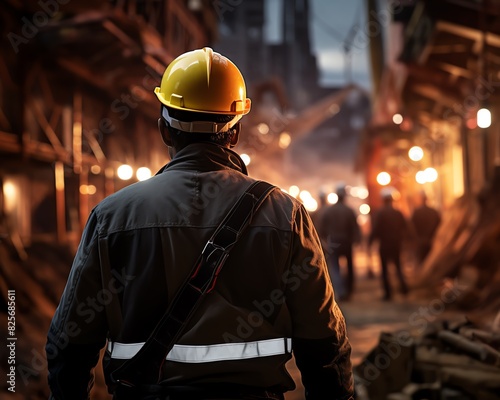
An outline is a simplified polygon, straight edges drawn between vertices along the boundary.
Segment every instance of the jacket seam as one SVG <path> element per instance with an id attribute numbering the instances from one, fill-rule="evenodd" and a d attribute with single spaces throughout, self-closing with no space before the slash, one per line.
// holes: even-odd
<path id="1" fill-rule="evenodd" d="M 179 227 L 193 229 L 214 229 L 218 226 L 217 224 L 211 225 L 201 226 L 197 226 L 182 224 L 172 224 L 169 223 L 165 224 L 153 224 L 149 225 L 137 226 L 129 228 L 117 228 L 111 231 L 103 232 L 99 232 L 99 236 L 108 236 L 116 233 L 133 231 L 138 230 L 152 228 L 158 228 Z M 277 227 L 271 224 L 269 225 L 250 225 L 249 229 L 254 228 L 272 228 L 285 233 L 292 231 L 283 228 Z"/>

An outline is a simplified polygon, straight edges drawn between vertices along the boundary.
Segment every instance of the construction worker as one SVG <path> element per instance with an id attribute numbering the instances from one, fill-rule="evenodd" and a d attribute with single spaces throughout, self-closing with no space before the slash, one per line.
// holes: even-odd
<path id="1" fill-rule="evenodd" d="M 349 300 L 353 293 L 355 277 L 353 255 L 353 244 L 361 242 L 361 233 L 354 210 L 344 202 L 347 196 L 346 185 L 343 183 L 339 183 L 336 188 L 336 193 L 339 200 L 334 204 L 328 206 L 322 214 L 318 229 L 320 236 L 323 240 L 324 248 L 330 269 L 333 282 L 337 292 L 339 300 Z M 341 260 L 345 261 L 346 274 L 342 274 L 341 265 Z"/>
<path id="2" fill-rule="evenodd" d="M 326 189 L 324 188 L 320 188 L 318 192 L 318 206 L 316 210 L 310 212 L 310 215 L 314 225 L 317 230 L 319 225 L 322 218 L 322 214 L 329 205 L 328 200 L 328 194 Z"/>
<path id="3" fill-rule="evenodd" d="M 402 269 L 401 254 L 402 250 L 403 240 L 408 237 L 410 231 L 408 223 L 402 212 L 395 208 L 393 204 L 395 193 L 395 189 L 391 187 L 386 187 L 381 190 L 381 194 L 383 205 L 374 216 L 372 227 L 369 237 L 368 244 L 370 249 L 373 242 L 379 241 L 379 249 L 378 249 L 380 260 L 382 280 L 384 293 L 383 300 L 390 300 L 392 297 L 392 289 L 390 284 L 388 267 L 389 263 L 394 264 L 399 282 L 400 286 L 400 292 L 405 296 L 409 290 Z"/>
<path id="4" fill-rule="evenodd" d="M 115 400 L 121 400 L 121 387 L 128 383 L 113 379 L 117 370 L 140 351 L 181 285 L 189 276 L 192 267 L 213 231 L 239 197 L 256 180 L 249 177 L 244 162 L 231 148 L 236 145 L 240 131 L 240 119 L 250 111 L 251 104 L 241 72 L 229 59 L 209 48 L 186 52 L 171 62 L 155 92 L 161 104 L 159 128 L 172 160 L 149 180 L 133 184 L 106 198 L 92 210 L 83 234 L 66 287 L 50 326 L 46 348 L 52 399 L 87 399 L 93 382 L 92 371 L 98 360 L 100 350 L 106 346 L 103 365 L 107 385 Z M 295 389 L 295 384 L 284 364 L 294 356 L 308 399 L 352 399 L 353 383 L 350 355 L 351 349 L 346 333 L 345 320 L 336 302 L 318 237 L 307 211 L 297 200 L 280 190 L 273 190 L 265 200 L 229 256 L 213 288 L 195 310 L 172 349 L 165 355 L 151 385 L 135 386 L 136 399 L 284 399 L 284 392 Z"/>
<path id="5" fill-rule="evenodd" d="M 432 247 L 434 238 L 441 221 L 441 215 L 438 210 L 428 205 L 428 200 L 425 191 L 420 191 L 420 204 L 413 212 L 411 216 L 411 221 L 416 238 L 416 256 L 418 265 L 421 266 L 427 257 Z"/>

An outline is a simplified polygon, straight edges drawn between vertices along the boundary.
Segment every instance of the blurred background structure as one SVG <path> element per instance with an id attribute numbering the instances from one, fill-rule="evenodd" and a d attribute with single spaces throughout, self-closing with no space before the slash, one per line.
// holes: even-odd
<path id="1" fill-rule="evenodd" d="M 309 1 L 254 1 L 250 2 L 166 1 L 63 2 L 50 0 L 46 2 L 6 2 L 2 7 L 2 104 L 0 118 L 0 150 L 2 154 L 2 178 L 5 196 L 5 211 L 25 242 L 29 243 L 34 237 L 57 237 L 58 241 L 77 240 L 89 211 L 104 197 L 126 185 L 155 173 L 167 160 L 166 152 L 156 131 L 157 105 L 153 92 L 167 64 L 179 54 L 198 47 L 210 46 L 231 58 L 242 69 L 253 103 L 252 113 L 245 120 L 245 133 L 237 150 L 244 154 L 254 176 L 270 180 L 286 189 L 294 184 L 315 194 L 323 183 L 332 186 L 338 178 L 360 186 L 363 178 L 351 168 L 361 130 L 369 119 L 370 103 L 366 89 L 351 82 L 349 87 L 325 87 L 319 85 L 318 64 L 311 48 Z M 281 39 L 270 41 L 268 30 L 277 23 Z"/>
<path id="2" fill-rule="evenodd" d="M 0 284 L 2 304 L 9 288 L 18 292 L 18 333 L 29 344 L 18 349 L 19 364 L 27 366 L 18 379 L 31 381 L 29 398 L 46 398 L 43 346 L 46 330 L 69 272 L 72 256 L 91 208 L 106 196 L 127 185 L 149 177 L 168 161 L 168 155 L 157 131 L 159 106 L 153 92 L 166 66 L 179 54 L 208 45 L 232 59 L 244 74 L 253 111 L 242 120 L 244 132 L 236 149 L 247 163 L 251 176 L 269 180 L 300 199 L 311 213 L 317 209 L 320 193 L 327 193 L 330 202 L 335 202 L 334 186 L 344 181 L 364 232 L 369 229 L 370 217 L 380 206 L 380 191 L 387 185 L 396 189 L 396 204 L 407 216 L 414 210 L 422 190 L 444 217 L 431 252 L 414 278 L 415 287 L 438 292 L 452 279 L 460 279 L 467 288 L 455 305 L 465 310 L 477 310 L 486 318 L 500 310 L 500 208 L 500 0 L 358 0 L 106 0 L 4 0 L 0 5 Z M 102 396 L 102 382 L 97 380 L 96 397 Z"/>
<path id="3" fill-rule="evenodd" d="M 445 278 L 463 277 L 473 289 L 462 306 L 498 312 L 500 304 L 497 288 L 500 282 L 499 254 L 500 232 L 500 214 L 498 208 L 500 185 L 500 126 L 498 118 L 500 103 L 499 81 L 500 23 L 500 2 L 495 0 L 470 1 L 445 0 L 441 1 L 404 1 L 387 4 L 384 9 L 375 1 L 367 1 L 370 30 L 384 34 L 372 35 L 370 48 L 373 77 L 372 118 L 361 140 L 360 163 L 370 195 L 370 206 L 376 207 L 378 198 L 375 194 L 386 184 L 398 189 L 399 206 L 409 214 L 414 209 L 420 192 L 424 191 L 434 206 L 444 212 L 444 219 L 437 234 L 434 247 L 426 260 L 418 280 L 422 287 L 439 287 Z"/>

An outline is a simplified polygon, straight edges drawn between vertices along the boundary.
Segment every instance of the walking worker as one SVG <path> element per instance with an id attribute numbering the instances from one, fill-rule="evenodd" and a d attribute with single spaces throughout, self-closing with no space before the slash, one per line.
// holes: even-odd
<path id="1" fill-rule="evenodd" d="M 353 252 L 353 245 L 360 242 L 361 238 L 360 228 L 354 210 L 345 203 L 347 194 L 345 184 L 341 183 L 337 185 L 336 192 L 338 199 L 336 203 L 327 207 L 321 216 L 319 231 L 320 237 L 322 237 L 328 262 L 335 288 L 339 292 L 338 295 L 339 300 L 348 300 L 351 296 L 354 290 L 355 273 L 354 269 Z M 345 260 L 346 270 L 346 279 L 344 279 L 341 269 L 341 260 Z"/>
<path id="2" fill-rule="evenodd" d="M 421 265 L 428 255 L 431 249 L 436 232 L 441 222 L 441 215 L 436 209 L 428 205 L 426 192 L 422 191 L 420 195 L 421 204 L 412 212 L 411 221 L 416 237 L 416 255 L 418 264 Z"/>
<path id="3" fill-rule="evenodd" d="M 106 348 L 103 365 L 106 383 L 115 400 L 132 399 L 284 399 L 284 392 L 295 389 L 295 384 L 284 364 L 294 356 L 308 399 L 353 399 L 353 383 L 349 344 L 343 314 L 336 303 L 318 236 L 305 208 L 294 198 L 272 187 L 266 195 L 253 193 L 263 183 L 249 177 L 244 162 L 231 148 L 236 145 L 241 128 L 240 119 L 250 111 L 251 104 L 241 72 L 229 59 L 209 48 L 186 52 L 171 62 L 155 92 L 161 104 L 159 129 L 172 160 L 149 180 L 133 184 L 106 198 L 91 211 L 63 294 L 50 326 L 46 348 L 51 399 L 87 399 L 93 382 L 93 372 L 102 348 Z M 255 204 L 257 198 L 262 204 L 250 219 L 240 213 L 242 205 Z M 250 221 L 240 240 L 237 234 L 243 221 Z"/>
<path id="4" fill-rule="evenodd" d="M 394 264 L 399 282 L 400 288 L 400 292 L 405 295 L 408 291 L 408 287 L 402 269 L 401 255 L 403 240 L 409 235 L 408 223 L 402 212 L 393 207 L 394 188 L 388 187 L 381 190 L 381 194 L 383 205 L 374 216 L 372 228 L 369 237 L 368 243 L 370 248 L 374 241 L 379 241 L 379 253 L 381 268 L 381 272 L 384 294 L 383 300 L 390 300 L 392 297 L 392 291 L 389 279 L 388 264 L 390 263 Z"/>
<path id="5" fill-rule="evenodd" d="M 318 229 L 320 222 L 322 219 L 322 215 L 325 210 L 329 205 L 328 200 L 328 195 L 327 190 L 323 189 L 325 188 L 321 188 L 318 192 L 318 206 L 316 210 L 315 211 L 311 211 L 310 214 L 311 218 L 316 229 Z"/>

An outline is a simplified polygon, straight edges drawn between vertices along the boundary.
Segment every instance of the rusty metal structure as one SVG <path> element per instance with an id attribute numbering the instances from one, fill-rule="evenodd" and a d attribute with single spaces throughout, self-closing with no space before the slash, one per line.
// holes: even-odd
<path id="1" fill-rule="evenodd" d="M 386 34 L 388 46 L 384 44 L 382 35 L 369 35 L 374 83 L 374 115 L 364 140 L 363 165 L 376 205 L 379 187 L 375 182 L 376 173 L 385 169 L 393 175 L 395 186 L 405 194 L 409 209 L 413 206 L 413 194 L 422 188 L 415 180 L 415 172 L 431 165 L 439 172 L 439 179 L 435 184 L 423 185 L 436 204 L 442 208 L 449 207 L 457 197 L 478 192 L 491 179 L 500 154 L 500 126 L 496 117 L 499 109 L 498 72 L 500 48 L 500 26 L 499 22 L 500 4 L 497 0 L 465 1 L 458 0 L 385 2 L 382 8 L 377 6 L 375 1 L 368 0 L 368 26 L 377 27 Z M 478 128 L 475 113 L 482 107 L 489 108 L 493 116 L 490 128 Z M 428 155 L 421 163 L 408 160 L 407 150 L 414 145 L 421 146 Z M 397 112 L 404 118 L 402 124 L 396 125 L 392 119 Z"/>
<path id="2" fill-rule="evenodd" d="M 392 176 L 394 186 L 402 193 L 399 206 L 407 211 L 412 211 L 414 195 L 423 189 L 444 214 L 430 253 L 414 279 L 413 292 L 423 296 L 437 296 L 452 282 L 461 286 L 461 294 L 452 302 L 454 307 L 489 328 L 494 324 L 497 334 L 500 305 L 498 290 L 500 279 L 500 209 L 500 122 L 498 118 L 500 107 L 499 76 L 500 56 L 500 2 L 496 0 L 467 1 L 455 0 L 428 1 L 424 0 L 400 2 L 384 9 L 377 8 L 374 1 L 368 0 L 369 21 L 386 30 L 391 46 L 384 48 L 381 35 L 373 35 L 371 48 L 374 77 L 374 110 L 371 122 L 364 135 L 361 167 L 366 173 L 372 204 L 376 207 L 381 186 L 375 180 L 378 171 L 388 171 Z M 438 171 L 438 180 L 419 184 L 415 178 L 415 172 L 431 166 Z M 409 160 L 408 150 L 416 145 L 424 149 L 425 158 L 418 161 Z M 483 108 L 491 110 L 491 124 L 482 124 L 477 112 Z M 401 114 L 402 123 L 396 125 L 393 115 Z M 449 366 L 437 366 L 441 373 Z"/>
<path id="3" fill-rule="evenodd" d="M 3 189 L 2 209 L 6 225 L 24 240 L 43 235 L 63 241 L 78 237 L 91 208 L 104 197 L 125 184 L 116 177 L 116 168 L 122 164 L 130 164 L 134 170 L 146 166 L 154 172 L 165 162 L 167 156 L 156 129 L 158 106 L 153 93 L 167 64 L 180 53 L 211 44 L 217 35 L 217 20 L 215 10 L 207 1 L 168 0 L 159 2 L 151 0 L 77 1 L 57 0 L 25 1 L 7 0 L 0 5 L 0 23 L 2 34 L 0 53 L 0 177 Z"/>

